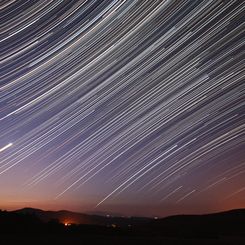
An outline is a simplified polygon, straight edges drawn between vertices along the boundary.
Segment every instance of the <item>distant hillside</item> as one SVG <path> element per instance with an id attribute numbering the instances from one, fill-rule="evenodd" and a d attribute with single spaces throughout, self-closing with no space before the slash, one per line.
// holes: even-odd
<path id="1" fill-rule="evenodd" d="M 0 244 L 90 244 L 151 244 L 192 245 L 196 244 L 223 245 L 245 245 L 245 209 L 205 215 L 183 215 L 173 216 L 157 220 L 142 218 L 111 218 L 82 214 L 66 211 L 61 211 L 55 212 L 29 208 L 9 212 L 0 210 Z M 57 218 L 71 220 L 76 218 L 85 220 L 90 225 L 84 224 L 65 225 L 57 222 Z M 101 225 L 91 225 L 96 221 Z"/>
<path id="2" fill-rule="evenodd" d="M 91 215 L 73 212 L 64 210 L 58 211 L 46 211 L 38 209 L 29 208 L 25 208 L 18 210 L 12 212 L 26 214 L 31 214 L 35 215 L 42 220 L 42 221 L 47 222 L 51 220 L 57 220 L 63 224 L 67 223 L 72 224 L 86 224 L 95 225 L 110 226 L 115 225 L 121 227 L 135 226 L 139 225 L 143 225 L 150 222 L 153 219 L 147 218 L 133 217 L 129 218 L 105 216 L 95 215 Z"/>
<path id="3" fill-rule="evenodd" d="M 150 222 L 147 227 L 151 227 L 151 231 L 158 234 L 180 236 L 200 236 L 200 237 L 209 235 L 212 236 L 224 236 L 228 235 L 245 236 L 245 209 L 240 209 L 236 210 L 232 210 L 224 212 L 202 215 L 180 215 L 172 216 Z"/>
<path id="4" fill-rule="evenodd" d="M 39 209 L 27 208 L 22 209 L 10 212 L 4 211 L 0 211 L 0 233 L 4 231 L 13 232 L 33 231 L 41 233 L 50 232 L 54 231 L 59 233 L 70 232 L 74 232 L 78 234 L 86 234 L 90 231 L 90 234 L 100 233 L 105 234 L 123 234 L 139 236 L 148 236 L 155 237 L 159 236 L 164 237 L 193 238 L 209 238 L 214 239 L 226 237 L 241 237 L 245 238 L 245 209 L 233 210 L 230 211 L 203 215 L 179 215 L 158 219 L 140 218 L 134 217 L 130 218 L 98 216 L 72 212 L 64 210 L 58 211 L 44 211 Z M 76 224 L 67 227 L 61 224 Z"/>
<path id="5" fill-rule="evenodd" d="M 114 217 L 110 217 L 95 215 L 91 215 L 67 211 L 66 210 L 56 211 L 44 211 L 39 209 L 27 208 L 14 211 L 14 213 L 31 214 L 35 215 L 41 220 L 45 222 L 52 220 L 57 220 L 63 224 L 67 223 L 96 225 L 107 226 L 128 227 L 133 228 L 133 230 L 140 233 L 144 232 L 152 234 L 159 234 L 167 236 L 204 236 L 211 235 L 209 236 L 220 235 L 245 235 L 245 209 L 240 209 L 217 213 L 202 215 L 181 215 L 171 216 L 156 220 L 148 218 L 138 218 L 134 217 L 130 218 Z"/>

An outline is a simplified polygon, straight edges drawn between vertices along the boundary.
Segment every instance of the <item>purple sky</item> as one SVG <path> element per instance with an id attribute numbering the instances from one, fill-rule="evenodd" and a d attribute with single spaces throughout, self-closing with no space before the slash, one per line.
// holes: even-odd
<path id="1" fill-rule="evenodd" d="M 13 209 L 28 206 L 46 209 L 68 209 L 83 212 L 105 211 L 129 215 L 162 216 L 179 213 L 203 213 L 245 207 L 245 137 L 243 52 L 242 1 L 130 1 L 86 1 L 82 0 L 70 1 L 22 1 L 4 1 L 1 7 L 0 21 L 3 31 L 0 42 L 0 208 Z"/>

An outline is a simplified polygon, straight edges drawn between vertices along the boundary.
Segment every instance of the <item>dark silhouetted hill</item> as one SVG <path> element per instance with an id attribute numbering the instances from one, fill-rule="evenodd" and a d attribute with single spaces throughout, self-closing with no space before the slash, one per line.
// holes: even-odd
<path id="1" fill-rule="evenodd" d="M 196 244 L 223 245 L 245 245 L 245 209 L 235 210 L 219 213 L 204 215 L 182 215 L 172 216 L 161 219 L 155 220 L 147 218 L 127 218 L 107 217 L 92 215 L 81 214 L 67 211 L 44 211 L 39 209 L 25 208 L 23 209 L 10 212 L 4 211 L 0 211 L 0 244 L 58 244 L 62 245 L 75 244 L 115 244 L 119 245 L 124 244 L 130 245 L 131 244 L 169 244 L 173 245 L 180 244 L 192 245 Z M 72 220 L 76 221 L 77 224 L 72 224 Z M 77 222 L 86 222 L 79 225 Z M 64 220 L 70 225 L 65 225 Z"/>
<path id="2" fill-rule="evenodd" d="M 39 209 L 27 208 L 22 209 L 10 212 L 5 212 L 5 216 L 1 215 L 1 219 L 5 224 L 9 224 L 15 219 L 20 219 L 19 223 L 23 224 L 23 226 L 28 226 L 29 223 L 33 223 L 33 225 L 40 225 L 40 223 L 49 223 L 74 224 L 78 224 L 94 226 L 121 228 L 131 233 L 169 236 L 192 237 L 208 237 L 229 235 L 230 236 L 245 236 L 245 209 L 240 209 L 217 213 L 202 215 L 177 215 L 155 220 L 148 218 L 130 217 L 132 218 L 114 217 L 110 217 L 95 215 L 91 215 L 67 211 L 66 210 L 56 211 L 44 211 Z"/>
<path id="3" fill-rule="evenodd" d="M 234 210 L 223 212 L 211 214 L 201 215 L 179 215 L 167 217 L 162 219 L 154 220 L 148 224 L 151 230 L 155 234 L 161 234 L 167 236 L 178 236 L 191 237 L 198 236 L 196 237 L 219 236 L 245 236 L 245 209 L 240 209 L 238 210 Z M 146 230 L 149 228 L 145 228 Z"/>
<path id="4" fill-rule="evenodd" d="M 153 219 L 141 217 L 132 217 L 128 218 L 122 217 L 102 216 L 98 215 L 91 215 L 63 210 L 59 211 L 45 211 L 38 209 L 28 208 L 24 208 L 19 210 L 13 211 L 14 213 L 25 214 L 29 214 L 34 215 L 44 222 L 47 222 L 51 220 L 57 220 L 61 223 L 66 224 L 64 223 L 75 224 L 100 225 L 103 226 L 114 226 L 121 227 L 136 226 L 145 224 L 152 220 Z"/>

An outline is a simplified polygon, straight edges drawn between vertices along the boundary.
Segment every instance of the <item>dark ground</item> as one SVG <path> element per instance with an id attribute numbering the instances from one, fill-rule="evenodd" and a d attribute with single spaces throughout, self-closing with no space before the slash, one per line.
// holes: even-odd
<path id="1" fill-rule="evenodd" d="M 33 244 L 38 245 L 48 245 L 52 244 L 63 245 L 81 245 L 85 244 L 116 245 L 142 245 L 146 244 L 155 245 L 204 245 L 245 245 L 245 238 L 233 237 L 222 237 L 218 238 L 208 239 L 200 238 L 202 239 L 188 238 L 166 238 L 158 236 L 148 237 L 139 237 L 121 236 L 87 235 L 82 235 L 74 234 L 76 235 L 47 234 L 43 235 L 37 234 L 38 235 L 30 234 L 32 235 L 24 234 L 17 234 L 11 235 L 6 234 L 4 235 L 0 235 L 0 245 L 10 245 L 15 244 L 22 245 L 29 245 Z"/>
<path id="2" fill-rule="evenodd" d="M 245 209 L 240 209 L 221 213 L 206 215 L 182 215 L 169 217 L 157 220 L 141 220 L 137 219 L 135 224 L 131 226 L 126 226 L 127 222 L 131 222 L 133 219 L 124 219 L 126 220 L 114 219 L 110 221 L 121 223 L 110 225 L 89 225 L 81 224 L 79 225 L 73 224 L 66 226 L 57 219 L 52 219 L 47 222 L 42 221 L 35 213 L 30 214 L 26 213 L 0 211 L 0 245 L 10 245 L 14 244 L 19 245 L 75 245 L 85 244 L 116 245 L 142 245 L 146 244 L 155 245 L 232 245 L 245 245 Z"/>

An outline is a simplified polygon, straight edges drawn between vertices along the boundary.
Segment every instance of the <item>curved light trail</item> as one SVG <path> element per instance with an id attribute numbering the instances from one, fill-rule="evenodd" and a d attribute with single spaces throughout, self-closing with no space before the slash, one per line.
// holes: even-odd
<path id="1" fill-rule="evenodd" d="M 75 196 L 81 196 L 98 208 L 109 203 L 143 204 L 154 203 L 160 206 L 170 202 L 176 205 L 203 202 L 210 204 L 234 199 L 231 206 L 245 205 L 245 156 L 244 151 L 245 145 L 244 54 L 244 16 L 245 4 L 238 0 L 184 0 L 180 1 L 94 0 L 13 1 L 2 1 L 0 8 L 1 35 L 0 40 L 0 195 L 4 195 L 4 189 L 13 195 L 20 192 L 28 199 L 35 192 L 39 192 L 43 200 L 74 198 L 79 203 Z"/>

